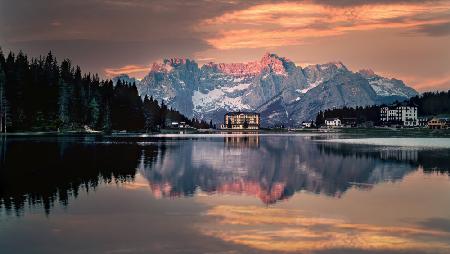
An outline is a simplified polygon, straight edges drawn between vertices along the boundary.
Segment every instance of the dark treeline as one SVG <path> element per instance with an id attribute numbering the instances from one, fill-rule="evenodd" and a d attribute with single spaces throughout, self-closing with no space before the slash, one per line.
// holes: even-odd
<path id="1" fill-rule="evenodd" d="M 446 92 L 426 92 L 421 95 L 413 97 L 408 100 L 401 102 L 395 102 L 390 106 L 394 106 L 399 104 L 408 105 L 413 105 L 418 107 L 418 117 L 429 117 L 439 115 L 450 115 L 450 90 Z M 342 118 L 356 118 L 358 123 L 362 123 L 367 121 L 371 121 L 375 124 L 380 124 L 380 108 L 388 105 L 373 105 L 375 106 L 359 107 L 354 108 L 348 107 L 329 109 L 324 111 L 320 111 L 316 117 L 316 124 L 323 125 L 326 118 L 333 118 L 337 117 Z"/>
<path id="2" fill-rule="evenodd" d="M 320 111 L 316 117 L 316 125 L 322 125 L 325 123 L 325 119 L 330 118 L 356 118 L 356 123 L 362 123 L 370 121 L 376 124 L 380 122 L 380 106 L 374 105 L 375 106 L 358 107 L 354 108 L 348 107 L 339 108 L 335 109 L 329 109 L 324 111 Z"/>
<path id="3" fill-rule="evenodd" d="M 140 98 L 135 84 L 123 83 L 119 80 L 114 87 L 112 80 L 102 80 L 95 74 L 82 74 L 80 66 L 72 66 L 71 61 L 66 59 L 59 64 L 51 52 L 45 57 L 29 59 L 24 53 L 20 52 L 16 55 L 11 52 L 5 57 L 0 49 L 0 132 L 32 131 L 79 130 L 87 127 L 91 129 L 107 131 L 117 130 L 140 131 L 154 131 L 167 127 L 171 121 L 183 121 L 196 128 L 206 128 L 210 126 L 205 122 L 194 119 L 190 120 L 175 110 L 168 108 L 163 102 L 159 103 L 151 98 Z"/>
<path id="4" fill-rule="evenodd" d="M 431 116 L 443 114 L 450 115 L 450 90 L 446 92 L 426 92 L 419 96 L 413 97 L 408 101 L 418 107 L 418 116 Z"/>

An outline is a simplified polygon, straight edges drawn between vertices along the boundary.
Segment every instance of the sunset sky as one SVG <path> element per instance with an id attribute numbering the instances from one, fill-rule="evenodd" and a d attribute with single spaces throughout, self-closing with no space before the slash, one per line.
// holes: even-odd
<path id="1" fill-rule="evenodd" d="M 106 78 L 119 73 L 126 73 L 139 78 L 146 74 L 151 63 L 167 57 L 187 57 L 195 59 L 201 64 L 211 61 L 218 62 L 242 62 L 260 59 L 265 52 L 272 52 L 290 59 L 300 66 L 340 60 L 353 71 L 369 68 L 382 75 L 401 79 L 419 91 L 450 89 L 450 1 L 338 0 L 295 1 L 245 0 L 194 0 L 190 1 L 174 0 L 89 0 L 77 1 L 61 0 L 57 1 L 45 0 L 30 1 L 20 0 L 0 0 L 0 45 L 4 51 L 21 50 L 34 57 L 52 50 L 60 58 L 69 58 L 82 67 L 84 71 L 95 72 Z"/>

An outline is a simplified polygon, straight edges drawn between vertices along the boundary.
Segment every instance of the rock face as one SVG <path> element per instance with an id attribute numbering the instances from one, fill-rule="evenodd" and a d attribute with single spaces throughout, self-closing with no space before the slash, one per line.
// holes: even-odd
<path id="1" fill-rule="evenodd" d="M 396 100 L 404 100 L 418 94 L 415 90 L 407 86 L 400 80 L 384 78 L 375 74 L 369 70 L 364 70 L 357 72 L 350 71 L 340 62 L 334 62 L 318 65 L 313 65 L 301 68 L 286 58 L 267 53 L 260 60 L 246 63 L 209 63 L 199 67 L 195 61 L 177 58 L 167 59 L 160 63 L 154 63 L 147 76 L 139 82 L 135 80 L 141 96 L 151 96 L 178 110 L 187 116 L 200 118 L 208 121 L 212 119 L 216 123 L 222 122 L 224 113 L 228 111 L 256 111 L 262 114 L 262 126 L 288 125 L 293 126 L 299 125 L 303 121 L 313 120 L 320 110 L 336 107 L 349 106 L 361 106 L 392 102 Z M 122 76 L 117 79 L 130 80 L 129 76 Z"/>

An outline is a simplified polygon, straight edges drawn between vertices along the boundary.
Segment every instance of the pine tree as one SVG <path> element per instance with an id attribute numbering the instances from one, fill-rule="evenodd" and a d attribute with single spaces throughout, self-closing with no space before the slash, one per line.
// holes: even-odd
<path id="1" fill-rule="evenodd" d="M 10 119 L 8 103 L 6 96 L 6 86 L 5 73 L 3 69 L 4 63 L 4 58 L 2 52 L 0 48 L 0 132 L 5 132 L 7 131 L 7 127 L 10 123 Z"/>
<path id="2" fill-rule="evenodd" d="M 65 59 L 62 63 L 61 66 L 61 78 L 58 85 L 59 86 L 58 93 L 58 112 L 59 126 L 63 128 L 69 127 L 70 120 L 69 109 L 70 99 L 71 93 L 70 88 L 70 84 L 73 78 L 72 76 L 71 65 L 70 60 Z"/>
<path id="3" fill-rule="evenodd" d="M 95 128 L 97 124 L 100 114 L 99 104 L 98 104 L 96 99 L 94 98 L 92 98 L 89 104 L 89 109 L 88 120 L 89 126 Z"/>

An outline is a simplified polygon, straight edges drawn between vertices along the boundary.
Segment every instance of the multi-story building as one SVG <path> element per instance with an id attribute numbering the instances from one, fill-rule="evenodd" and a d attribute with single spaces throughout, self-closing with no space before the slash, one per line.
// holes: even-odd
<path id="1" fill-rule="evenodd" d="M 224 119 L 224 124 L 222 125 L 222 129 L 235 129 L 240 130 L 249 129 L 254 130 L 259 129 L 260 123 L 260 114 L 252 112 L 229 112 L 225 114 Z"/>
<path id="2" fill-rule="evenodd" d="M 389 125 L 395 125 L 410 126 L 410 127 L 414 126 L 418 126 L 417 107 L 413 106 L 396 106 L 394 107 L 382 107 L 380 111 L 380 119 L 382 123 Z"/>

